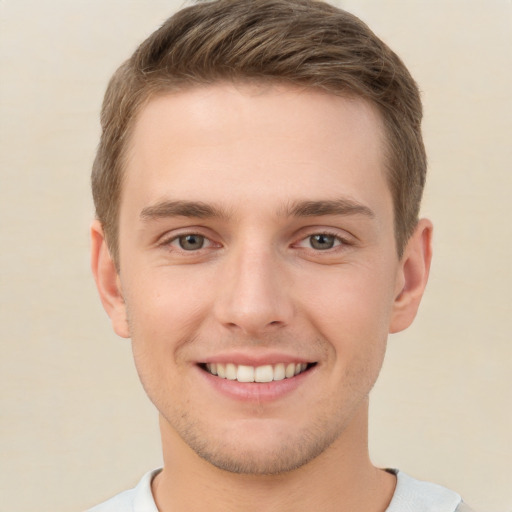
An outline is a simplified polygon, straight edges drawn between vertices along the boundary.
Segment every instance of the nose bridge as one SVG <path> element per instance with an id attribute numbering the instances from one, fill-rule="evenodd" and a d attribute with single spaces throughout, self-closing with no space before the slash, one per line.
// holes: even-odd
<path id="1" fill-rule="evenodd" d="M 239 329 L 247 333 L 257 334 L 259 332 L 280 327 L 288 323 L 293 313 L 293 307 L 287 290 L 285 274 L 279 253 L 269 244 L 265 244 L 261 241 L 249 240 L 240 243 L 233 247 L 223 266 L 223 274 L 220 285 L 220 290 L 215 307 L 218 320 L 227 327 Z"/>

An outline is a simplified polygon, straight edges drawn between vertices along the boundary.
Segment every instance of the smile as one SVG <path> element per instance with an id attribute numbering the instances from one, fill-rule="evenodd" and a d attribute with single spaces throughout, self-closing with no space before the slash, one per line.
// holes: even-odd
<path id="1" fill-rule="evenodd" d="M 313 365 L 305 363 L 280 363 L 272 365 L 250 366 L 231 363 L 224 364 L 222 363 L 207 363 L 201 366 L 204 370 L 211 374 L 221 378 L 246 383 L 265 383 L 287 379 L 294 377 L 308 370 Z"/>

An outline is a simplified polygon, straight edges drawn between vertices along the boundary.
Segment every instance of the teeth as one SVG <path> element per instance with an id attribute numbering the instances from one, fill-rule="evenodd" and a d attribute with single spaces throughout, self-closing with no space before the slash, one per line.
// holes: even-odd
<path id="1" fill-rule="evenodd" d="M 255 372 L 254 367 L 248 366 L 240 365 L 238 366 L 237 375 L 237 380 L 240 382 L 254 382 L 254 374 Z"/>
<path id="2" fill-rule="evenodd" d="M 206 366 L 207 371 L 212 374 L 230 380 L 236 380 L 239 382 L 257 382 L 262 383 L 281 380 L 293 377 L 305 371 L 307 367 L 307 363 L 288 363 L 290 364 L 279 363 L 275 365 L 264 365 L 256 367 L 241 365 L 236 365 L 232 363 L 223 364 L 221 363 L 208 363 Z"/>
<path id="3" fill-rule="evenodd" d="M 260 366 L 255 368 L 255 373 L 254 378 L 255 382 L 269 382 L 273 381 L 274 376 L 273 367 L 270 365 L 266 365 L 264 366 Z"/>
<path id="4" fill-rule="evenodd" d="M 277 381 L 279 380 L 283 380 L 285 377 L 285 365 L 281 363 L 274 366 L 274 372 L 273 380 Z"/>
<path id="5" fill-rule="evenodd" d="M 290 378 L 294 376 L 295 374 L 295 364 L 293 363 L 291 363 L 287 365 L 285 371 L 285 376 L 286 378 Z"/>
<path id="6" fill-rule="evenodd" d="M 225 365 L 221 364 L 217 364 L 217 375 L 222 378 L 226 378 L 226 374 Z"/>
<path id="7" fill-rule="evenodd" d="M 227 379 L 230 380 L 236 380 L 237 378 L 237 369 L 235 365 L 231 363 L 225 365 L 225 374 Z"/>

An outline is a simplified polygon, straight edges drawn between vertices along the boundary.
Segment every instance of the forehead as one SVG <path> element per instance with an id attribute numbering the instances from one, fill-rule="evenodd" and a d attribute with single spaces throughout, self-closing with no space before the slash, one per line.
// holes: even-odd
<path id="1" fill-rule="evenodd" d="M 389 202 L 389 192 L 385 176 L 383 126 L 377 109 L 362 99 L 338 96 L 313 89 L 300 89 L 288 86 L 244 84 L 216 84 L 160 95 L 150 100 L 138 115 L 128 146 L 121 208 L 129 202 L 132 207 L 142 208 L 149 203 L 168 198 L 232 203 L 228 207 L 244 206 L 249 200 L 260 209 L 279 206 L 278 201 L 310 198 L 314 195 L 321 195 L 323 199 L 337 198 L 340 194 L 364 203 L 372 196 L 372 201 Z"/>

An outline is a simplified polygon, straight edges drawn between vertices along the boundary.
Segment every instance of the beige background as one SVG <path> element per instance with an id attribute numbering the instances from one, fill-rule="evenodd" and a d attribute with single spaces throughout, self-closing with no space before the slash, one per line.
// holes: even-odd
<path id="1" fill-rule="evenodd" d="M 161 464 L 156 415 L 140 387 L 132 365 L 129 342 L 116 338 L 98 301 L 88 267 L 88 225 L 92 216 L 88 179 L 99 131 L 98 114 L 105 83 L 118 64 L 178 6 L 182 1 L 138 0 L 74 1 L 0 0 L 0 91 L 1 181 L 0 196 L 1 248 L 0 254 L 1 346 L 1 448 L 3 463 L 0 498 L 1 510 L 53 512 L 79 511 L 135 483 L 145 471 Z M 373 393 L 371 447 L 376 464 L 400 468 L 417 477 L 432 480 L 456 489 L 481 512 L 512 511 L 512 344 L 510 338 L 512 310 L 511 148 L 512 134 L 512 2 L 508 0 L 349 0 L 337 2 L 359 15 L 401 55 L 422 87 L 426 113 L 425 137 L 430 159 L 430 173 L 423 213 L 435 221 L 435 259 L 429 289 L 415 326 L 405 333 L 392 337 L 380 382 Z"/>

